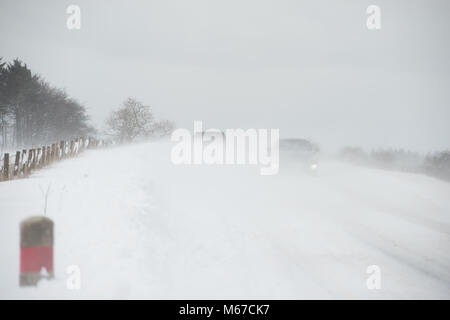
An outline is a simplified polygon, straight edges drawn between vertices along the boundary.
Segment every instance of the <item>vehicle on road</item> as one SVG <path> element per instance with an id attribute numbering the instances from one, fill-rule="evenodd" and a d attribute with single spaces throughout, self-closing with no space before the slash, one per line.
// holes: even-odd
<path id="1" fill-rule="evenodd" d="M 316 144 L 306 139 L 293 138 L 289 139 L 281 139 L 279 145 L 280 155 L 280 159 L 281 165 L 285 165 L 299 167 L 306 170 L 311 171 L 316 171 L 318 168 L 318 164 L 320 149 Z"/>

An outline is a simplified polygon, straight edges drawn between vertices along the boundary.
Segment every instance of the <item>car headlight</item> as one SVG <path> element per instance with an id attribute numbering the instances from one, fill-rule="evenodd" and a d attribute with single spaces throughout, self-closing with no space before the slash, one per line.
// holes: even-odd
<path id="1" fill-rule="evenodd" d="M 317 169 L 317 164 L 312 164 L 311 167 L 312 171 L 313 170 Z"/>

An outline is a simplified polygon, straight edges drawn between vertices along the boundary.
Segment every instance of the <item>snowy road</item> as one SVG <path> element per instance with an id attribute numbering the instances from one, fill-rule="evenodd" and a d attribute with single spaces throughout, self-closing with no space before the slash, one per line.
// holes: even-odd
<path id="1" fill-rule="evenodd" d="M 38 172 L 28 179 L 0 183 L 0 298 L 313 298 L 450 298 L 450 184 L 426 176 L 356 167 L 330 162 L 322 162 L 318 174 L 313 176 L 281 166 L 277 176 L 260 176 L 258 167 L 173 166 L 170 161 L 170 144 L 154 143 L 91 151 Z M 43 214 L 44 192 L 50 184 L 47 215 L 55 221 L 55 281 L 40 281 L 38 288 L 19 288 L 19 222 L 27 216 Z M 81 270 L 81 290 L 69 290 L 66 286 L 66 267 L 77 264 Z M 369 290 L 366 286 L 368 265 L 378 265 L 381 270 L 381 290 Z"/>

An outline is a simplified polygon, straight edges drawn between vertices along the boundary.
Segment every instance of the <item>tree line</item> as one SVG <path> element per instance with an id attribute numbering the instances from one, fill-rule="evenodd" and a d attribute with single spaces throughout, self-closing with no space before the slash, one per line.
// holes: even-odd
<path id="1" fill-rule="evenodd" d="M 425 174 L 445 180 L 450 181 L 450 150 L 446 150 L 430 153 L 425 155 L 415 152 L 399 149 L 379 149 L 368 152 L 359 147 L 344 147 L 339 152 L 338 157 L 343 160 L 357 164 L 391 170 Z"/>
<path id="2" fill-rule="evenodd" d="M 0 149 L 7 149 L 27 147 L 51 143 L 55 140 L 69 140 L 76 137 L 92 134 L 95 130 L 91 127 L 85 107 L 76 100 L 72 98 L 62 89 L 51 86 L 43 77 L 32 72 L 25 63 L 17 59 L 7 64 L 0 57 Z"/>

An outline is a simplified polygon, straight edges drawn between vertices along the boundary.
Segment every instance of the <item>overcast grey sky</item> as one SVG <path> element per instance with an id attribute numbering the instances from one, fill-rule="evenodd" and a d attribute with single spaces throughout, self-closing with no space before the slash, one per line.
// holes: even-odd
<path id="1" fill-rule="evenodd" d="M 95 125 L 101 125 L 108 113 L 130 95 L 154 107 L 157 116 L 174 120 L 179 127 L 192 128 L 194 120 L 203 120 L 206 127 L 227 128 L 280 128 L 281 137 L 310 137 L 325 148 L 334 149 L 344 145 L 360 145 L 368 148 L 385 147 L 400 147 L 424 152 L 450 147 L 450 35 L 450 0 L 395 1 L 275 0 L 196 0 L 122 1 L 0 0 L 0 56 L 7 60 L 18 57 L 55 86 L 66 88 L 69 94 L 85 104 Z M 382 29 L 377 32 L 366 28 L 366 8 L 372 3 L 381 7 Z M 81 30 L 67 30 L 66 25 L 66 8 L 70 3 L 81 7 Z"/>

